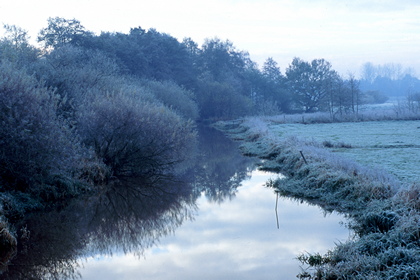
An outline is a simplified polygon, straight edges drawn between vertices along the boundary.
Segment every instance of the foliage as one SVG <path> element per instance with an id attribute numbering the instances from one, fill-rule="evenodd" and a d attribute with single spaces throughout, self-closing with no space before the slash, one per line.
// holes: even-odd
<path id="1" fill-rule="evenodd" d="M 17 48 L 29 45 L 28 41 L 29 39 L 28 32 L 25 30 L 17 26 L 13 25 L 4 24 L 3 27 L 6 31 L 6 35 L 3 40 L 11 42 L 11 44 Z"/>
<path id="2" fill-rule="evenodd" d="M 29 38 L 26 31 L 16 26 L 4 25 L 6 36 L 0 40 L 0 61 L 8 61 L 14 64 L 20 68 L 27 67 L 25 68 L 30 68 L 31 64 L 36 62 L 39 55 L 39 51 L 28 43 Z"/>
<path id="3" fill-rule="evenodd" d="M 164 106 L 138 101 L 135 94 L 114 93 L 104 96 L 98 97 L 91 102 L 83 105 L 78 114 L 78 131 L 84 143 L 93 148 L 97 156 L 110 168 L 112 175 L 117 177 L 126 176 L 136 177 L 156 173 L 167 173 L 177 164 L 188 158 L 194 146 L 195 136 L 191 122 L 186 122 L 176 113 Z"/>
<path id="4" fill-rule="evenodd" d="M 83 99 L 89 90 L 96 88 L 103 90 L 111 86 L 113 81 L 111 78 L 119 74 L 119 69 L 114 60 L 97 51 L 87 50 L 69 45 L 66 45 L 53 51 L 46 55 L 44 60 L 38 62 L 36 72 L 38 78 L 45 81 L 48 86 L 55 88 L 59 94 L 63 97 L 65 96 L 73 102 Z"/>
<path id="5" fill-rule="evenodd" d="M 199 118 L 199 111 L 198 106 L 194 99 L 194 94 L 190 91 L 182 87 L 171 81 L 165 81 L 161 82 L 153 81 L 148 81 L 146 80 L 143 85 L 145 89 L 150 91 L 154 96 L 166 106 L 171 108 L 182 116 L 187 119 L 195 120 Z"/>
<path id="6" fill-rule="evenodd" d="M 249 54 L 245 52 L 237 50 L 229 40 L 223 41 L 218 38 L 205 40 L 200 52 L 198 59 L 198 66 L 202 73 L 209 73 L 212 79 L 222 82 L 231 77 L 240 78 L 249 60 Z"/>
<path id="7" fill-rule="evenodd" d="M 202 118 L 207 119 L 224 119 L 241 117 L 246 115 L 252 108 L 252 103 L 251 99 L 238 93 L 228 82 L 222 83 L 206 78 L 199 80 L 198 90 L 200 93 L 197 98 L 198 103 Z"/>
<path id="8" fill-rule="evenodd" d="M 286 76 L 290 87 L 292 91 L 297 97 L 297 104 L 302 107 L 305 112 L 312 112 L 320 110 L 326 110 L 327 106 L 327 100 L 328 94 L 332 89 L 332 87 L 336 80 L 339 79 L 338 75 L 332 68 L 331 64 L 323 59 L 318 59 L 314 60 L 310 63 L 302 60 L 298 58 L 294 58 L 290 66 L 286 70 Z"/>
<path id="9" fill-rule="evenodd" d="M 193 85 L 194 73 L 194 69 L 192 60 L 185 45 L 179 42 L 174 38 L 167 34 L 158 32 L 155 29 L 145 30 L 140 27 L 130 29 L 129 34 L 104 32 L 98 36 L 91 35 L 79 36 L 71 43 L 84 49 L 100 51 L 116 61 L 124 74 L 134 75 L 139 78 L 156 80 L 160 81 L 169 80 L 173 80 L 178 84 L 189 88 Z"/>
<path id="10" fill-rule="evenodd" d="M 62 46 L 72 41 L 75 37 L 79 35 L 83 35 L 87 33 L 85 29 L 78 20 L 74 19 L 66 19 L 58 17 L 52 18 L 50 17 L 48 20 L 48 27 L 42 29 L 39 33 L 38 42 L 43 42 L 45 48 L 52 47 L 54 48 Z"/>
<path id="11" fill-rule="evenodd" d="M 358 85 L 352 78 L 348 85 L 332 68 L 331 64 L 323 59 L 312 60 L 311 64 L 295 57 L 283 77 L 273 58 L 268 58 L 260 71 L 247 52 L 238 50 L 229 40 L 223 41 L 218 38 L 206 39 L 201 47 L 190 38 L 185 38 L 181 43 L 169 35 L 153 29 L 132 28 L 128 34 L 104 32 L 98 36 L 84 30 L 79 21 L 56 18 L 49 20 L 49 28 L 42 30 L 46 34 L 41 40 L 47 41 L 47 35 L 60 43 L 49 43 L 62 47 L 69 44 L 94 53 L 100 53 L 117 64 L 120 73 L 143 79 L 163 82 L 170 81 L 192 92 L 200 110 L 200 119 L 234 118 L 248 114 L 274 114 L 280 112 L 311 111 L 329 111 L 331 115 L 350 108 L 354 111 L 360 101 L 358 97 Z M 222 106 L 221 110 L 207 110 L 209 108 Z M 220 86 L 222 94 L 215 90 Z"/>
<path id="12" fill-rule="evenodd" d="M 12 64 L 4 62 L 0 64 L 0 118 L 1 124 L 0 136 L 1 146 L 0 160 L 1 164 L 0 175 L 2 188 L 26 191 L 47 184 L 56 176 L 70 177 L 77 168 L 77 164 L 84 153 L 77 141 L 76 137 L 66 121 L 58 117 L 56 113 L 60 104 L 60 99 L 53 91 L 45 87 L 23 71 L 15 68 Z"/>
<path id="13" fill-rule="evenodd" d="M 291 112 L 292 97 L 287 88 L 285 77 L 281 74 L 280 69 L 272 58 L 268 58 L 264 64 L 261 72 L 255 65 L 250 64 L 247 68 L 245 75 L 246 79 L 249 81 L 251 89 L 251 98 L 255 105 L 255 112 L 259 115 L 271 115 L 278 114 L 282 112 Z"/>
<path id="14" fill-rule="evenodd" d="M 149 84 L 154 90 L 144 88 L 146 83 L 132 77 L 123 76 L 116 60 L 100 51 L 88 49 L 62 42 L 40 58 L 35 50 L 25 43 L 25 32 L 17 28 L 8 28 L 14 32 L 12 37 L 3 39 L 0 44 L 0 88 L 1 122 L 0 185 L 3 193 L 0 200 L 6 215 L 13 219 L 21 217 L 28 211 L 32 211 L 85 191 L 87 184 L 102 183 L 112 175 L 133 176 L 157 171 L 167 173 L 181 167 L 179 163 L 187 159 L 194 150 L 195 137 L 193 123 L 183 118 L 198 118 L 197 107 L 190 92 L 171 82 Z M 103 133 L 93 137 L 94 130 Z M 102 145 L 108 145 L 105 152 Z"/>

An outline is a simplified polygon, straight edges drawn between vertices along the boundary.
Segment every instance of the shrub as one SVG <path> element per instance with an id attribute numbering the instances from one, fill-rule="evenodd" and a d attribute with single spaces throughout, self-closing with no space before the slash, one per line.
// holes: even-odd
<path id="1" fill-rule="evenodd" d="M 115 62 L 105 55 L 97 51 L 87 51 L 80 48 L 69 46 L 63 46 L 50 53 L 41 60 L 34 66 L 38 80 L 44 80 L 47 86 L 56 89 L 56 93 L 62 97 L 62 105 L 59 113 L 67 118 L 72 117 L 74 112 L 80 103 L 86 101 L 86 98 L 94 92 L 108 90 L 114 86 L 118 86 L 120 81 L 115 80 L 119 70 Z"/>
<path id="2" fill-rule="evenodd" d="M 3 61 L 0 65 L 0 178 L 0 184 L 5 189 L 13 189 L 23 191 L 33 191 L 37 188 L 49 183 L 57 177 L 71 177 L 76 168 L 76 164 L 83 153 L 73 132 L 65 121 L 59 118 L 56 113 L 60 103 L 60 99 L 53 91 L 46 88 L 32 77 L 27 75 L 24 71 L 16 69 L 12 64 Z"/>
<path id="3" fill-rule="evenodd" d="M 156 97 L 160 101 L 165 105 L 173 109 L 185 118 L 195 120 L 199 117 L 198 107 L 197 103 L 193 99 L 193 93 L 181 87 L 173 82 L 167 81 L 162 82 L 152 81 L 148 81 L 144 83 L 145 88 L 151 91 Z"/>
<path id="4" fill-rule="evenodd" d="M 16 65 L 20 68 L 31 68 L 31 66 L 35 64 L 38 58 L 39 54 L 39 50 L 31 46 L 26 42 L 21 42 L 17 43 L 9 38 L 2 38 L 0 41 L 0 61 L 8 61 Z"/>
<path id="5" fill-rule="evenodd" d="M 221 83 L 210 79 L 207 77 L 200 80 L 198 84 L 199 84 L 197 91 L 197 101 L 199 105 L 201 119 L 211 119 L 215 120 L 236 118 L 247 115 L 253 108 L 252 100 L 248 97 L 241 94 L 229 83 Z"/>
<path id="6" fill-rule="evenodd" d="M 192 123 L 186 121 L 173 111 L 164 106 L 140 101 L 135 94 L 116 93 L 97 98 L 92 102 L 82 106 L 78 115 L 78 129 L 84 143 L 94 148 L 96 154 L 110 169 L 113 176 L 141 176 L 158 172 L 163 173 L 171 170 L 179 163 L 188 158 L 195 145 L 195 136 Z"/>

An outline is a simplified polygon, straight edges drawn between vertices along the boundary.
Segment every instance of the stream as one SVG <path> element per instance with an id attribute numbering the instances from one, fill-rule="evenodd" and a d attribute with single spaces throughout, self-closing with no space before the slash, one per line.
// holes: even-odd
<path id="1" fill-rule="evenodd" d="M 180 177 L 151 181 L 146 179 L 129 182 L 116 182 L 97 195 L 78 199 L 59 209 L 43 214 L 33 214 L 21 223 L 21 227 L 30 232 L 30 239 L 19 241 L 19 253 L 1 276 L 7 279 L 123 279 L 294 279 L 302 270 L 296 256 L 302 253 L 325 253 L 337 243 L 345 241 L 349 238 L 350 231 L 342 224 L 346 218 L 334 213 L 326 214 L 321 208 L 286 198 L 279 197 L 277 208 L 278 220 L 276 216 L 276 196 L 273 190 L 264 186 L 267 180 L 276 178 L 281 175 L 255 170 L 255 159 L 247 158 L 239 154 L 237 144 L 229 140 L 216 130 L 200 128 L 200 144 L 194 168 Z"/>
<path id="2" fill-rule="evenodd" d="M 319 207 L 299 203 L 286 198 L 279 198 L 278 207 L 279 228 L 278 229 L 275 213 L 275 196 L 272 190 L 263 187 L 268 178 L 274 178 L 278 175 L 256 171 L 251 171 L 251 178 L 243 181 L 234 199 L 220 203 L 211 202 L 203 194 L 197 201 L 198 209 L 192 221 L 187 221 L 173 234 L 161 239 L 159 243 L 144 252 L 144 256 L 139 258 L 133 254 L 118 254 L 111 257 L 95 256 L 80 261 L 84 268 L 80 270 L 83 279 L 140 279 L 179 279 L 296 279 L 296 275 L 301 272 L 300 263 L 295 259 L 298 254 L 306 252 L 315 253 L 324 253 L 333 248 L 335 243 L 349 239 L 349 230 L 339 224 L 343 217 L 333 214 L 325 214 Z"/>

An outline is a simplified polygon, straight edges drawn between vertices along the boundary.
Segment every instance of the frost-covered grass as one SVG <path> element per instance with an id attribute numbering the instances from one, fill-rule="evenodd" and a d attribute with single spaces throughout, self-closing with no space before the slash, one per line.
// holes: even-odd
<path id="1" fill-rule="evenodd" d="M 269 119 L 249 119 L 246 124 L 257 130 L 263 129 L 270 132 L 272 136 L 284 138 L 295 136 L 302 139 L 313 140 L 322 143 L 326 147 L 330 148 L 334 152 L 342 154 L 364 165 L 384 169 L 401 179 L 408 182 L 420 181 L 420 137 L 420 120 L 400 121 L 347 122 L 335 123 L 316 123 L 312 124 L 292 123 L 276 123 Z"/>
<path id="2" fill-rule="evenodd" d="M 354 237 L 344 243 L 339 244 L 324 256 L 316 253 L 297 256 L 307 270 L 298 276 L 302 279 L 420 279 L 420 184 L 401 180 L 384 169 L 368 166 L 334 151 L 344 145 L 336 145 L 341 139 L 327 139 L 331 145 L 325 145 L 325 139 L 318 139 L 315 135 L 324 135 L 335 131 L 326 129 L 322 132 L 319 125 L 314 125 L 311 132 L 303 130 L 307 125 L 299 125 L 304 133 L 297 136 L 292 136 L 271 123 L 259 118 L 253 118 L 232 122 L 220 123 L 216 126 L 234 139 L 242 141 L 241 149 L 243 153 L 264 159 L 260 168 L 284 173 L 288 178 L 267 183 L 273 189 L 282 195 L 319 205 L 328 211 L 337 211 L 346 215 L 350 221 L 348 225 L 354 232 Z M 375 133 L 379 136 L 391 123 L 375 131 L 367 126 L 380 124 L 368 123 L 355 123 L 365 126 L 365 131 Z M 388 143 L 376 144 L 363 139 L 350 145 L 381 145 L 385 147 Z M 399 139 L 404 138 L 405 145 L 409 147 L 416 136 L 407 135 Z M 392 131 L 398 130 L 398 123 L 403 127 L 403 122 L 395 122 Z M 295 134 L 300 130 L 295 126 Z M 416 125 L 416 122 L 406 124 Z M 353 126 L 347 122 L 346 126 Z"/>

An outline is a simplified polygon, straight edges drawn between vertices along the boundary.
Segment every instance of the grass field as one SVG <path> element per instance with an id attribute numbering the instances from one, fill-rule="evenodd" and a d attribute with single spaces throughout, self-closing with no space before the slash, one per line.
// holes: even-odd
<path id="1" fill-rule="evenodd" d="M 378 167 L 382 168 L 408 183 L 420 181 L 420 121 L 385 121 L 363 122 L 330 123 L 312 124 L 302 124 L 296 123 L 290 124 L 276 123 L 267 118 L 267 127 L 276 137 L 286 138 L 292 136 L 308 140 L 313 140 L 322 143 L 334 152 L 343 154 L 343 156 L 351 158 L 364 165 Z"/>

